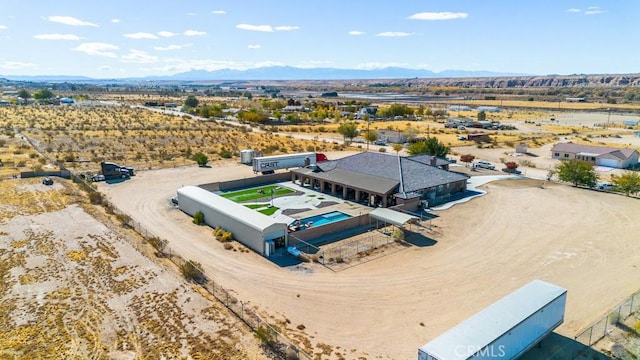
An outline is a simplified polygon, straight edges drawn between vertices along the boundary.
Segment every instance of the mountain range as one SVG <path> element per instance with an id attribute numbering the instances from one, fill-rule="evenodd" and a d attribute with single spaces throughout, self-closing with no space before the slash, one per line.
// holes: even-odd
<path id="1" fill-rule="evenodd" d="M 286 66 L 272 66 L 242 70 L 224 69 L 212 71 L 196 70 L 170 75 L 120 78 L 115 79 L 62 75 L 42 75 L 32 76 L 0 75 L 0 77 L 13 81 L 30 81 L 37 82 L 41 81 L 60 82 L 89 82 L 102 80 L 121 81 L 215 81 L 232 80 L 344 80 L 425 78 L 465 78 L 488 77 L 524 76 L 528 74 L 506 73 L 483 71 L 449 70 L 438 72 L 422 69 L 414 69 L 395 67 L 390 67 L 366 70 L 357 69 L 319 68 L 302 68 Z"/>

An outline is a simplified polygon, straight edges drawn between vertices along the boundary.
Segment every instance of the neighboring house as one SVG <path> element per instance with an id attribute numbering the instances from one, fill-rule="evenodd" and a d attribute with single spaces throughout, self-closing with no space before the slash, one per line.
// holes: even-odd
<path id="1" fill-rule="evenodd" d="M 378 140 L 388 143 L 394 143 L 401 144 L 406 143 L 407 139 L 402 133 L 402 132 L 391 130 L 377 130 L 378 138 Z"/>
<path id="2" fill-rule="evenodd" d="M 281 112 L 284 113 L 304 112 L 307 112 L 311 110 L 301 105 L 288 105 L 281 109 Z"/>
<path id="3" fill-rule="evenodd" d="M 639 156 L 638 151 L 634 149 L 606 147 L 600 146 L 582 145 L 570 143 L 556 143 L 552 149 L 552 158 L 562 160 L 582 160 L 597 166 L 602 166 L 616 168 L 627 168 L 638 164 Z"/>
<path id="4" fill-rule="evenodd" d="M 355 114 L 355 119 L 364 119 L 367 115 L 372 120 L 375 116 L 377 112 L 378 108 L 377 106 L 366 106 L 362 108 Z"/>

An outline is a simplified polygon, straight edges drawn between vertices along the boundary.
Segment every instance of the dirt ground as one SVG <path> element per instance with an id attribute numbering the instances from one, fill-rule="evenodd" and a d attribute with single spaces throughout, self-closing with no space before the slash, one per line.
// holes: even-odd
<path id="1" fill-rule="evenodd" d="M 418 347 L 502 297 L 533 279 L 542 279 L 568 288 L 568 300 L 565 321 L 558 332 L 571 338 L 590 323 L 598 319 L 623 298 L 638 290 L 640 279 L 640 251 L 635 234 L 640 233 L 640 223 L 634 217 L 640 210 L 640 202 L 623 196 L 596 192 L 550 183 L 541 188 L 541 182 L 530 180 L 507 180 L 485 184 L 486 195 L 438 212 L 432 222 L 440 231 L 434 235 L 435 245 L 424 247 L 414 246 L 336 273 L 318 264 L 303 264 L 293 267 L 281 267 L 254 253 L 227 251 L 213 237 L 211 229 L 194 225 L 188 216 L 169 205 L 169 200 L 180 186 L 254 176 L 248 166 L 228 163 L 207 168 L 189 167 L 141 172 L 130 180 L 115 184 L 101 183 L 99 187 L 113 203 L 150 231 L 169 241 L 169 246 L 186 258 L 200 262 L 214 280 L 275 319 L 285 319 L 286 332 L 300 341 L 307 352 L 323 353 L 325 359 L 414 359 Z M 495 161 L 488 152 L 485 159 Z"/>
<path id="2" fill-rule="evenodd" d="M 153 261 L 133 247 L 131 241 L 137 236 L 109 222 L 90 215 L 82 205 L 85 194 L 74 191 L 67 181 L 56 178 L 53 186 L 43 186 L 38 178 L 1 181 L 0 186 L 0 296 L 0 358 L 26 359 L 30 358 L 134 360 L 151 358 L 182 359 L 205 358 L 214 359 L 266 359 L 252 333 L 225 308 L 195 287 L 187 283 L 177 271 Z M 89 209 L 100 210 L 89 205 Z"/>

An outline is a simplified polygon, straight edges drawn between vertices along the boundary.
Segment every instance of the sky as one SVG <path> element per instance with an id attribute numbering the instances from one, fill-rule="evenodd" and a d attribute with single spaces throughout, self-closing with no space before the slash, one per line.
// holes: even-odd
<path id="1" fill-rule="evenodd" d="M 640 73 L 640 27 L 637 22 L 640 15 L 640 0 L 526 0 L 296 0 L 180 0 L 82 0 L 48 1 L 0 0 L 0 75 L 58 75 L 85 76 L 99 79 L 167 75 L 195 70 L 246 69 L 270 66 L 288 66 L 310 68 L 370 69 L 388 67 L 423 69 L 439 72 L 447 70 L 490 71 L 539 75 L 564 74 Z"/>

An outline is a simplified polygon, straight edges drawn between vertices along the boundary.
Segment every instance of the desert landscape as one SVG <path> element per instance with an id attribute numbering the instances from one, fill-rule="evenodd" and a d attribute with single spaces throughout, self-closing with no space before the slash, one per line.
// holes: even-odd
<path id="1" fill-rule="evenodd" d="M 555 164 L 550 149 L 558 141 L 639 148 L 640 138 L 621 123 L 634 117 L 628 114 L 565 112 L 556 115 L 544 110 L 515 110 L 491 115 L 493 121 L 514 125 L 515 131 L 488 131 L 493 141 L 486 143 L 463 141 L 459 137 L 479 130 L 448 129 L 439 120 L 359 122 L 358 129 L 389 129 L 433 137 L 450 147 L 452 160 L 466 154 L 495 163 L 498 170 L 475 169 L 458 161 L 451 169 L 478 178 L 486 195 L 432 213 L 434 218 L 422 224 L 432 246 L 403 246 L 380 251 L 369 260 L 334 269 L 310 261 L 283 268 L 237 243 L 228 247 L 215 240 L 212 229 L 196 225 L 170 202 L 179 187 L 256 176 L 249 166 L 238 164 L 237 151 L 249 146 L 273 152 L 322 151 L 331 160 L 365 150 L 395 152 L 391 146 L 348 142 L 337 130 L 341 122 L 314 123 L 306 125 L 262 126 L 231 119 L 211 120 L 179 112 L 153 111 L 139 106 L 112 103 L 84 108 L 0 108 L 4 131 L 0 137 L 1 187 L 5 193 L 0 240 L 3 248 L 6 312 L 3 351 L 9 355 L 55 352 L 70 357 L 138 358 L 142 354 L 198 358 L 260 359 L 272 357 L 245 325 L 201 288 L 184 280 L 176 266 L 155 255 L 153 249 L 122 222 L 126 218 L 165 241 L 177 255 L 200 264 L 208 276 L 269 322 L 301 350 L 317 359 L 413 359 L 419 346 L 534 278 L 566 287 L 570 295 L 564 324 L 557 331 L 570 339 L 603 316 L 620 301 L 639 289 L 638 252 L 633 236 L 639 229 L 632 216 L 639 206 L 634 198 L 545 181 Z M 88 183 L 111 206 L 125 214 L 118 217 L 93 204 L 71 181 L 57 178 L 50 188 L 33 179 L 14 178 L 22 171 L 47 171 L 63 166 L 79 174 L 97 173 L 101 160 L 115 160 L 136 167 L 136 175 L 125 181 Z M 503 162 L 516 161 L 525 176 L 495 181 Z M 190 156 L 199 150 L 210 156 L 209 167 L 198 167 Z M 597 168 L 598 175 L 604 180 L 623 171 Z M 46 330 L 52 335 L 47 342 L 37 342 L 34 334 Z M 527 143 L 527 154 L 515 154 L 514 145 Z M 472 112 L 459 115 L 473 118 Z"/>

